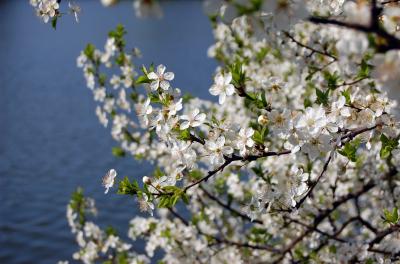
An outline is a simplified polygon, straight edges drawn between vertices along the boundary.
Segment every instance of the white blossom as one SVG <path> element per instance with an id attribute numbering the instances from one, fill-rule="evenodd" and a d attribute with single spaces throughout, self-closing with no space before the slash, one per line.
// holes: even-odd
<path id="1" fill-rule="evenodd" d="M 210 94 L 214 95 L 215 96 L 219 95 L 219 103 L 222 104 L 225 102 L 227 96 L 229 96 L 233 95 L 235 91 L 234 87 L 231 83 L 232 77 L 231 73 L 227 73 L 226 75 L 221 74 L 223 73 L 219 73 L 215 76 L 214 81 L 216 83 L 214 83 L 209 90 Z"/>
<path id="2" fill-rule="evenodd" d="M 206 114 L 202 113 L 199 112 L 201 111 L 197 108 L 187 115 L 181 115 L 181 120 L 185 120 L 181 123 L 180 128 L 181 130 L 188 129 L 186 128 L 193 127 L 197 127 L 201 125 L 202 125 L 205 120 L 206 116 Z"/>
<path id="3" fill-rule="evenodd" d="M 117 177 L 117 173 L 114 169 L 110 169 L 104 177 L 103 176 L 102 183 L 105 188 L 106 188 L 105 193 L 106 195 L 108 192 L 110 187 L 111 188 L 114 184 L 114 182 L 116 175 Z"/>
<path id="4" fill-rule="evenodd" d="M 164 65 L 158 65 L 157 68 L 157 72 L 151 72 L 146 76 L 152 81 L 150 85 L 150 86 L 153 91 L 157 90 L 160 86 L 162 90 L 168 90 L 170 86 L 169 80 L 171 82 L 174 78 L 174 73 L 172 72 L 165 72 L 166 68 Z"/>

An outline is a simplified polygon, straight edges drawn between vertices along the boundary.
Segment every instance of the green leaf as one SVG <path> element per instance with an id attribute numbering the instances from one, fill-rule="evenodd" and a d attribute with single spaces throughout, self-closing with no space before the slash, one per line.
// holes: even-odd
<path id="1" fill-rule="evenodd" d="M 380 155 L 382 159 L 386 159 L 391 156 L 391 151 L 395 149 L 398 145 L 398 139 L 392 139 L 387 137 L 383 134 L 382 133 L 380 139 L 382 143 L 381 151 L 380 149 Z"/>
<path id="2" fill-rule="evenodd" d="M 316 103 L 320 104 L 324 104 L 322 105 L 326 106 L 328 105 L 329 91 L 331 90 L 327 90 L 326 92 L 321 91 L 320 89 L 316 88 L 316 97 L 317 95 Z"/>
<path id="3" fill-rule="evenodd" d="M 99 85 L 102 87 L 104 87 L 106 83 L 107 77 L 104 73 L 101 73 L 99 76 Z"/>
<path id="4" fill-rule="evenodd" d="M 162 103 L 158 94 L 152 93 L 151 93 L 147 96 L 149 96 L 151 102 L 154 103 Z"/>
<path id="5" fill-rule="evenodd" d="M 324 77 L 327 82 L 328 86 L 329 89 L 334 90 L 337 88 L 339 80 L 340 80 L 340 75 L 335 71 L 333 74 L 328 71 L 324 71 L 323 74 Z"/>
<path id="6" fill-rule="evenodd" d="M 119 194 L 128 195 L 137 195 L 140 190 L 138 183 L 135 181 L 131 182 L 128 178 L 129 177 L 125 177 L 124 179 L 119 182 L 118 191 L 117 193 Z"/>
<path id="7" fill-rule="evenodd" d="M 192 99 L 194 98 L 191 94 L 187 93 L 182 97 L 182 99 L 183 103 L 187 103 Z"/>
<path id="8" fill-rule="evenodd" d="M 94 55 L 95 47 L 94 45 L 89 43 L 90 44 L 87 44 L 84 50 L 85 51 L 83 51 L 87 58 L 91 59 L 89 60 L 94 60 Z"/>
<path id="9" fill-rule="evenodd" d="M 367 62 L 366 58 L 362 59 L 359 71 L 358 70 L 357 77 L 360 78 L 366 78 L 370 75 L 370 71 L 371 67 Z"/>
<path id="10" fill-rule="evenodd" d="M 228 68 L 232 75 L 232 79 L 231 83 L 238 89 L 238 88 L 242 88 L 245 86 L 245 82 L 247 79 L 245 72 L 243 70 L 242 66 L 242 62 L 238 61 L 236 61 L 236 62 L 228 66 Z"/>
<path id="11" fill-rule="evenodd" d="M 384 209 L 384 222 L 390 224 L 397 224 L 399 221 L 399 217 L 398 210 L 395 206 L 395 209 L 394 207 L 391 213 L 388 209 Z"/>
<path id="12" fill-rule="evenodd" d="M 264 144 L 264 140 L 260 132 L 259 131 L 255 131 L 252 138 L 257 144 L 262 145 Z"/>
<path id="13" fill-rule="evenodd" d="M 310 99 L 309 98 L 305 98 L 304 100 L 304 104 L 303 102 L 305 108 L 313 106 L 312 105 L 312 103 Z"/>
<path id="14" fill-rule="evenodd" d="M 108 236 L 112 235 L 116 236 L 117 234 L 117 230 L 111 226 L 107 226 L 105 230 L 105 231 L 107 235 Z"/>
<path id="15" fill-rule="evenodd" d="M 346 100 L 346 104 L 351 104 L 351 97 L 350 90 L 348 89 L 346 90 L 341 92 L 342 96 L 344 96 Z"/>
<path id="16" fill-rule="evenodd" d="M 158 167 L 157 166 L 153 173 L 154 177 L 159 178 L 165 175 L 163 171 Z"/>
<path id="17" fill-rule="evenodd" d="M 190 131 L 189 129 L 184 129 L 186 130 L 181 130 L 179 135 L 178 138 L 178 139 L 182 140 L 187 141 L 191 140 L 191 136 Z"/>
<path id="18" fill-rule="evenodd" d="M 140 76 L 136 79 L 135 84 L 138 84 L 149 83 L 152 81 L 146 76 L 148 75 L 142 75 Z"/>
<path id="19" fill-rule="evenodd" d="M 203 177 L 203 173 L 199 170 L 193 170 L 189 172 L 189 176 L 190 180 L 198 180 L 202 178 Z"/>
<path id="20" fill-rule="evenodd" d="M 114 31 L 110 31 L 108 35 L 110 38 L 114 38 L 115 40 L 116 46 L 122 49 L 125 47 L 125 43 L 124 36 L 126 33 L 125 29 L 123 25 L 119 24 Z"/>
<path id="21" fill-rule="evenodd" d="M 53 17 L 51 23 L 52 26 L 55 31 L 56 29 L 58 20 L 58 16 L 57 15 Z"/>
<path id="22" fill-rule="evenodd" d="M 185 204 L 189 204 L 189 198 L 187 194 L 185 193 L 184 192 L 181 196 L 182 200 Z"/>
<path id="23" fill-rule="evenodd" d="M 359 146 L 361 142 L 361 139 L 358 138 L 354 140 L 346 143 L 342 149 L 338 151 L 340 154 L 348 158 L 350 161 L 355 162 L 357 161 L 357 158 L 356 153 Z"/>
<path id="24" fill-rule="evenodd" d="M 118 147 L 113 147 L 112 150 L 112 154 L 117 157 L 124 157 L 126 153 L 125 152 L 122 148 Z"/>

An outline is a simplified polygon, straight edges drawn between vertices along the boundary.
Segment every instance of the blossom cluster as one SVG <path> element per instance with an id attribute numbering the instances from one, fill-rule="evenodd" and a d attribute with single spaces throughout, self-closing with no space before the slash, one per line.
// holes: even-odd
<path id="1" fill-rule="evenodd" d="M 133 240 L 144 239 L 146 257 L 151 260 L 157 247 L 162 249 L 161 261 L 168 263 L 284 263 L 313 262 L 322 263 L 373 262 L 386 263 L 398 261 L 400 257 L 400 241 L 397 234 L 400 229 L 398 210 L 400 206 L 400 154 L 399 143 L 400 133 L 398 105 L 400 40 L 397 39 L 398 5 L 389 1 L 319 1 L 253 0 L 249 1 L 205 1 L 205 9 L 212 22 L 215 42 L 208 50 L 208 55 L 220 62 L 213 77 L 214 83 L 209 89 L 210 94 L 218 97 L 213 101 L 202 100 L 186 94 L 174 86 L 175 74 L 163 64 L 137 67 L 134 60 L 141 54 L 137 49 L 126 53 L 124 37 L 125 29 L 121 26 L 110 33 L 103 51 L 89 44 L 77 59 L 77 65 L 83 69 L 87 85 L 98 104 L 95 111 L 102 125 L 111 128 L 111 135 L 120 145 L 112 150 L 116 156 L 131 156 L 149 161 L 156 167 L 140 180 L 127 178 L 118 181 L 118 194 L 135 196 L 141 211 L 150 213 L 148 217 L 137 216 L 132 219 L 128 235 Z M 102 180 L 107 193 L 114 183 L 116 172 L 112 169 Z"/>
<path id="2" fill-rule="evenodd" d="M 84 197 L 82 189 L 78 189 L 73 195 L 71 200 L 67 207 L 67 218 L 73 234 L 75 235 L 76 241 L 80 248 L 80 250 L 73 254 L 73 258 L 82 262 L 83 263 L 92 263 L 101 260 L 106 261 L 118 258 L 120 262 L 127 261 L 124 263 L 133 263 L 137 264 L 142 263 L 149 263 L 149 259 L 145 255 L 136 254 L 130 251 L 132 245 L 123 241 L 116 233 L 116 231 L 110 228 L 103 230 L 93 222 L 88 220 L 91 217 L 96 216 L 97 212 L 94 201 L 90 198 Z"/>
<path id="3" fill-rule="evenodd" d="M 30 4 L 35 8 L 37 16 L 41 18 L 45 24 L 51 21 L 52 25 L 55 30 L 56 27 L 58 18 L 62 16 L 63 13 L 60 10 L 60 0 L 30 0 Z M 73 15 L 77 23 L 79 20 L 78 16 L 81 11 L 81 10 L 80 6 L 72 2 L 68 2 L 68 12 L 72 15 Z"/>

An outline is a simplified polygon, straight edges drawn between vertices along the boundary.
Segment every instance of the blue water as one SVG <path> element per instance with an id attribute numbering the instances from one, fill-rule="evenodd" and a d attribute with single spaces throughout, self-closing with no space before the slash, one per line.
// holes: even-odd
<path id="1" fill-rule="evenodd" d="M 208 92 L 215 63 L 206 57 L 206 50 L 213 40 L 209 23 L 201 8 L 201 3 L 196 1 L 166 1 L 162 4 L 165 14 L 163 20 L 137 20 L 129 0 L 113 8 L 103 8 L 98 1 L 79 1 L 83 10 L 80 23 L 75 25 L 71 16 L 62 18 L 56 31 L 36 18 L 28 1 L 0 1 L 0 60 L 0 258 L 0 263 L 54 263 L 60 259 L 71 260 L 71 255 L 77 248 L 65 218 L 65 208 L 71 193 L 78 186 L 82 186 L 86 194 L 96 199 L 99 212 L 97 220 L 101 225 L 112 224 L 123 234 L 127 231 L 129 219 L 138 214 L 134 200 L 112 194 L 104 196 L 100 178 L 110 168 L 116 168 L 119 174 L 140 178 L 152 169 L 147 165 L 139 163 L 130 158 L 117 159 L 112 156 L 111 149 L 115 144 L 108 131 L 99 124 L 94 113 L 95 106 L 91 93 L 85 86 L 81 71 L 75 67 L 75 58 L 86 43 L 91 42 L 102 48 L 104 44 L 106 33 L 120 23 L 125 25 L 129 33 L 127 44 L 140 48 L 144 56 L 143 63 L 162 63 L 175 73 L 175 86 L 204 98 L 209 98 Z M 140 249 L 142 245 L 135 244 Z"/>

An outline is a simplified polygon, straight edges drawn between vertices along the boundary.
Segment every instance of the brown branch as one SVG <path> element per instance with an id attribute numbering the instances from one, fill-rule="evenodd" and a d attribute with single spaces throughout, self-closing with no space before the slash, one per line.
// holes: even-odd
<path id="1" fill-rule="evenodd" d="M 337 59 L 337 57 L 325 51 L 318 50 L 312 47 L 306 45 L 295 39 L 289 32 L 285 31 L 284 33 L 285 35 L 299 46 L 300 46 L 313 52 L 313 53 L 317 53 L 328 57 L 333 59 L 335 62 Z"/>
<path id="2" fill-rule="evenodd" d="M 214 201 L 222 207 L 229 211 L 234 215 L 236 215 L 243 219 L 244 220 L 251 222 L 258 223 L 258 224 L 262 224 L 264 223 L 260 220 L 256 219 L 253 220 L 245 214 L 234 208 L 225 203 L 209 192 L 202 186 L 200 184 L 200 187 L 199 187 L 206 195 L 210 199 Z"/>
<path id="3" fill-rule="evenodd" d="M 184 187 L 183 191 L 185 192 L 191 188 L 205 181 L 206 181 L 213 176 L 224 169 L 224 168 L 230 164 L 235 161 L 242 161 L 244 162 L 249 161 L 253 161 L 262 158 L 273 156 L 279 156 L 289 154 L 291 153 L 291 150 L 287 150 L 285 151 L 277 152 L 273 151 L 265 152 L 259 155 L 251 155 L 244 157 L 233 155 L 231 157 L 227 156 L 224 156 L 225 160 L 225 162 L 217 168 L 213 170 L 208 172 L 208 174 L 204 177 Z"/>
<path id="4" fill-rule="evenodd" d="M 319 224 L 333 212 L 341 205 L 352 199 L 358 197 L 372 189 L 372 188 L 376 186 L 376 184 L 372 181 L 371 181 L 366 184 L 358 191 L 354 193 L 350 193 L 340 198 L 334 202 L 333 201 L 332 207 L 324 210 L 318 215 L 314 218 L 313 227 L 317 228 Z M 296 245 L 300 242 L 306 237 L 314 231 L 312 229 L 308 229 L 290 243 L 282 253 L 282 256 L 274 263 L 279 263 L 283 259 L 285 255 L 293 250 Z"/>
<path id="5" fill-rule="evenodd" d="M 374 239 L 369 242 L 369 249 L 373 248 L 374 245 L 379 243 L 380 242 L 387 236 L 397 231 L 400 231 L 400 224 L 396 224 L 384 230 L 379 232 Z"/>
<path id="6" fill-rule="evenodd" d="M 359 24 L 349 23 L 333 19 L 322 17 L 313 16 L 308 19 L 311 22 L 319 24 L 334 25 L 346 28 L 355 30 L 366 33 L 373 33 L 380 37 L 387 42 L 378 46 L 377 45 L 377 50 L 381 52 L 385 52 L 389 50 L 398 49 L 400 48 L 400 39 L 399 39 L 392 35 L 387 32 L 379 26 L 379 22 L 377 25 L 376 23 L 375 17 L 371 17 L 372 21 L 371 25 L 367 26 Z"/>
<path id="7" fill-rule="evenodd" d="M 390 0 L 382 2 L 379 4 L 383 5 L 395 3 L 399 3 L 400 1 L 400 0 Z"/>
<path id="8" fill-rule="evenodd" d="M 309 196 L 311 196 L 313 190 L 320 180 L 328 168 L 330 162 L 332 158 L 332 155 L 329 155 L 329 156 L 325 163 L 324 164 L 323 168 L 320 174 L 316 180 L 311 184 L 311 186 L 306 194 L 296 205 L 296 209 L 300 208 L 301 206 Z M 336 150 L 331 150 L 334 151 Z"/>

